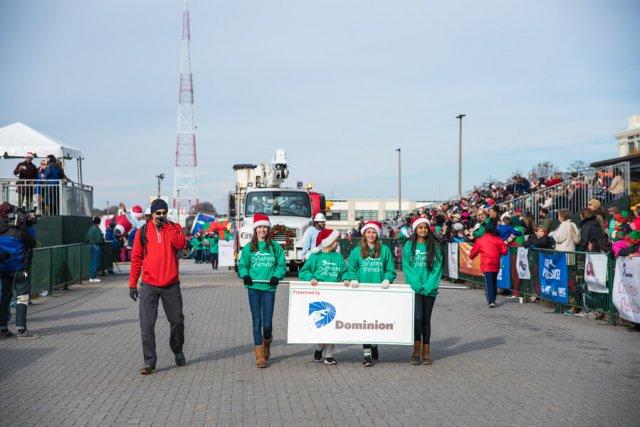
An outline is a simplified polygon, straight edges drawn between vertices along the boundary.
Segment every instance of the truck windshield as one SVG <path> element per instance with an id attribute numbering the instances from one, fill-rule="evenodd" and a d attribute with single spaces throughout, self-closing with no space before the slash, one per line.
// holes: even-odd
<path id="1" fill-rule="evenodd" d="M 309 196 L 306 192 L 284 191 L 258 191 L 247 194 L 245 204 L 245 216 L 250 216 L 258 212 L 273 216 L 286 216 L 311 217 L 311 210 Z"/>

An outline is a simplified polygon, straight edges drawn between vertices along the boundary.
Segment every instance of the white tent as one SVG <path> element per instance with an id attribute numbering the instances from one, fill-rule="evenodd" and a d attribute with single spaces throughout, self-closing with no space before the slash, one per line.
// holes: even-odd
<path id="1" fill-rule="evenodd" d="M 14 123 L 0 128 L 0 152 L 5 159 L 10 158 L 23 158 L 27 152 L 32 152 L 35 157 L 43 158 L 52 153 L 57 158 L 67 159 L 76 158 L 78 163 L 78 168 L 79 182 L 82 182 L 82 155 L 81 151 L 31 128 L 20 122 Z"/>
<path id="2" fill-rule="evenodd" d="M 42 133 L 31 128 L 20 122 L 14 123 L 0 128 L 0 150 L 4 158 L 20 158 L 24 157 L 26 152 L 33 152 L 35 156 L 43 158 L 50 154 L 54 155 L 58 158 L 70 159 L 73 158 L 80 158 L 82 155 L 81 151 L 74 148 Z"/>

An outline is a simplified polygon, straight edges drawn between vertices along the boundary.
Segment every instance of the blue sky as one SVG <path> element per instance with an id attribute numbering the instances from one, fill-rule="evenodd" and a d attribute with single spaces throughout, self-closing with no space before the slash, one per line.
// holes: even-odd
<path id="1" fill-rule="evenodd" d="M 315 189 L 334 197 L 396 197 L 396 147 L 403 148 L 403 195 L 412 199 L 447 198 L 457 190 L 457 114 L 464 113 L 464 188 L 470 187 L 490 175 L 501 178 L 516 169 L 526 171 L 537 161 L 552 160 L 562 167 L 575 160 L 592 161 L 616 156 L 615 133 L 626 128 L 627 116 L 640 113 L 640 57 L 636 48 L 640 35 L 640 1 L 457 1 L 453 2 L 353 0 L 277 1 L 227 1 L 191 0 L 192 48 L 201 200 L 209 200 L 219 207 L 234 181 L 232 164 L 269 160 L 276 148 L 287 149 L 292 178 L 314 183 Z M 85 181 L 96 186 L 95 203 L 99 208 L 109 201 L 142 202 L 155 191 L 155 174 L 165 172 L 167 193 L 172 187 L 177 111 L 177 95 L 182 4 L 177 0 L 5 0 L 0 3 L 0 125 L 20 121 L 83 150 L 85 158 Z M 14 161 L 2 160 L 5 177 Z"/>

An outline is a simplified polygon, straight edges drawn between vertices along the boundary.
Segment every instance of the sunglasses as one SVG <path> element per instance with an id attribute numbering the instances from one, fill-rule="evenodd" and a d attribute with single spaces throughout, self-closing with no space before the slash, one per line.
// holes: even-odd
<path id="1" fill-rule="evenodd" d="M 167 211 L 155 211 L 154 214 L 160 216 L 166 215 L 167 213 Z"/>

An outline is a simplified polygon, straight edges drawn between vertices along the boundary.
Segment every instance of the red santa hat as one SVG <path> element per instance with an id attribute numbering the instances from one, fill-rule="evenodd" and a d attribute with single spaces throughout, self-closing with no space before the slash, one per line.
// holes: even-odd
<path id="1" fill-rule="evenodd" d="M 141 206 L 140 205 L 136 205 L 132 207 L 131 212 L 132 210 L 132 215 L 137 219 L 142 219 L 145 215 L 143 210 Z"/>
<path id="2" fill-rule="evenodd" d="M 378 236 L 378 238 L 381 234 L 382 226 L 381 222 L 377 221 L 367 221 L 363 226 L 361 229 L 361 234 L 364 235 L 365 231 L 370 228 L 375 230 Z"/>
<path id="3" fill-rule="evenodd" d="M 415 231 L 418 225 L 422 224 L 426 224 L 428 228 L 429 226 L 430 228 L 430 222 L 427 218 L 423 217 L 417 217 L 419 218 L 415 218 L 412 223 L 412 230 Z"/>
<path id="4" fill-rule="evenodd" d="M 118 223 L 115 227 L 116 234 L 118 234 L 123 235 L 125 232 L 125 227 L 123 225 L 119 224 Z"/>
<path id="5" fill-rule="evenodd" d="M 333 230 L 325 228 L 320 231 L 316 238 L 316 247 L 311 252 L 318 252 L 334 243 L 340 236 L 340 232 L 336 230 Z"/>
<path id="6" fill-rule="evenodd" d="M 261 226 L 264 226 L 271 227 L 270 219 L 267 215 L 260 213 L 255 213 L 253 217 L 253 227 L 254 231 L 257 227 Z"/>

